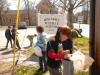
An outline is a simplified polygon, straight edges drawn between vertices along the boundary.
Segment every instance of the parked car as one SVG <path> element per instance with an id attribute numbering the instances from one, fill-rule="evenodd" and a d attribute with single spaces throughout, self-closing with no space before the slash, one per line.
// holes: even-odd
<path id="1" fill-rule="evenodd" d="M 20 22 L 19 25 L 18 29 L 27 29 L 27 25 L 26 22 Z"/>

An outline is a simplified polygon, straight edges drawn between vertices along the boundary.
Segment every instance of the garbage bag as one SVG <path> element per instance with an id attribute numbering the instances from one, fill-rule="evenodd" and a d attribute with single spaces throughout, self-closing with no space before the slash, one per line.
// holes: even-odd
<path id="1" fill-rule="evenodd" d="M 85 55 L 81 52 L 80 51 L 76 51 L 76 53 L 75 51 L 69 59 L 73 61 L 74 69 L 80 71 L 86 70 L 91 66 L 94 61 L 93 58 L 92 58 L 89 56 Z"/>
<path id="2" fill-rule="evenodd" d="M 34 55 L 35 53 L 38 57 L 42 57 L 42 51 L 40 47 L 36 46 L 34 48 Z"/>

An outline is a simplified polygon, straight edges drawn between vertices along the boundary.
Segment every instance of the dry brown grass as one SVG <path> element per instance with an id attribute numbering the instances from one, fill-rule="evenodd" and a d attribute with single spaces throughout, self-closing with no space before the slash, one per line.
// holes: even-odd
<path id="1" fill-rule="evenodd" d="M 0 75 L 11 75 L 12 70 L 11 66 L 12 68 L 12 65 L 8 63 L 0 63 Z"/>

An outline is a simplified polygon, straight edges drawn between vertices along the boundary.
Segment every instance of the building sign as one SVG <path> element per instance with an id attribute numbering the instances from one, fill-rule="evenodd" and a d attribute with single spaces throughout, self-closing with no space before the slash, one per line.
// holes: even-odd
<path id="1" fill-rule="evenodd" d="M 49 34 L 55 34 L 57 30 L 58 27 L 64 25 L 65 25 L 65 20 L 66 22 L 64 14 L 38 14 L 38 25 L 44 27 L 45 32 Z"/>
<path id="2" fill-rule="evenodd" d="M 83 16 L 78 16 L 78 21 L 79 23 L 83 23 Z"/>

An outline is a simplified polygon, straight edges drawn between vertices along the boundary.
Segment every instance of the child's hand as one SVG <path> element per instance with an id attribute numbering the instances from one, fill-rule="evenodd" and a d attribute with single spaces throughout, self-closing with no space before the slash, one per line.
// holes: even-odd
<path id="1" fill-rule="evenodd" d="M 63 51 L 64 54 L 70 54 L 70 51 L 68 50 Z"/>
<path id="2" fill-rule="evenodd" d="M 65 56 L 64 54 L 64 59 L 68 59 L 73 55 L 71 54 L 66 54 Z"/>
<path id="3" fill-rule="evenodd" d="M 64 54 L 64 58 L 67 59 L 71 57 L 70 51 L 68 50 L 67 50 L 63 52 Z"/>
<path id="4" fill-rule="evenodd" d="M 70 53 L 70 50 L 66 50 L 63 52 Z"/>

